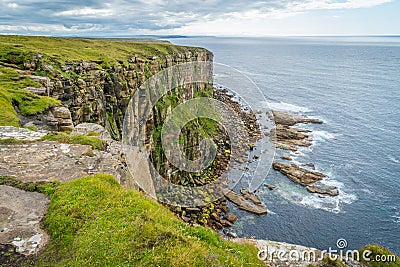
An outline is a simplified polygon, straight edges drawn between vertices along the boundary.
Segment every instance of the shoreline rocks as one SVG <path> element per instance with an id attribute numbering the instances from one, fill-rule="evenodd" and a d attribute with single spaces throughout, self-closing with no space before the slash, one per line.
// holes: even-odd
<path id="1" fill-rule="evenodd" d="M 287 176 L 290 180 L 299 184 L 305 186 L 309 185 L 321 180 L 327 176 L 323 174 L 318 172 L 306 170 L 306 169 L 301 168 L 294 164 L 286 164 L 277 162 L 273 162 L 273 167 L 274 169 L 279 171 L 283 174 Z"/>
<path id="2" fill-rule="evenodd" d="M 232 191 L 226 192 L 225 196 L 229 201 L 233 203 L 241 209 L 258 215 L 265 214 L 269 211 L 267 209 L 265 206 L 260 200 L 258 197 L 246 190 L 242 192 L 246 194 L 242 195 L 241 195 Z"/>
<path id="3" fill-rule="evenodd" d="M 324 122 L 318 119 L 309 118 L 304 115 L 300 117 L 273 110 L 270 115 L 274 118 L 276 126 L 275 132 L 276 140 L 276 147 L 282 149 L 294 152 L 298 151 L 298 147 L 308 147 L 312 145 L 312 141 L 309 135 L 312 131 L 291 127 L 300 123 L 309 124 L 307 123 L 320 124 Z M 295 183 L 305 186 L 308 192 L 319 194 L 319 196 L 328 195 L 333 197 L 339 195 L 339 191 L 337 187 L 333 186 L 329 186 L 320 182 L 327 177 L 325 174 L 315 171 L 315 166 L 313 163 L 301 164 L 314 170 L 312 171 L 300 167 L 294 164 L 287 164 L 279 162 L 273 162 L 273 168 L 286 176 Z M 289 156 L 285 155 L 280 157 L 283 160 L 291 161 L 293 159 Z"/>
<path id="4" fill-rule="evenodd" d="M 300 167 L 294 164 L 287 164 L 276 162 L 273 163 L 273 168 L 286 176 L 291 180 L 296 183 L 306 187 L 307 191 L 311 193 L 316 193 L 322 195 L 338 196 L 339 192 L 338 188 L 334 186 L 327 186 L 320 182 L 327 177 L 326 175 L 316 171 L 311 171 Z"/>

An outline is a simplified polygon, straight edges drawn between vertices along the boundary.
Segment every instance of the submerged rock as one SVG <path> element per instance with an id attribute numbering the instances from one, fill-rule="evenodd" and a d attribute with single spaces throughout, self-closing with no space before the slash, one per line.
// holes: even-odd
<path id="1" fill-rule="evenodd" d="M 289 156 L 285 155 L 280 157 L 282 158 L 280 159 L 289 160 L 287 161 L 292 161 L 292 158 Z"/>
<path id="2" fill-rule="evenodd" d="M 276 189 L 276 187 L 271 185 L 265 184 L 263 185 L 268 188 L 270 191 L 271 189 L 271 191 Z"/>

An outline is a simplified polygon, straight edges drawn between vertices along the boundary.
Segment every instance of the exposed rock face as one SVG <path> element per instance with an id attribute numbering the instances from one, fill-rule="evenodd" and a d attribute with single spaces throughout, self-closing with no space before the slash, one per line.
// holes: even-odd
<path id="1" fill-rule="evenodd" d="M 9 139 L 14 139 L 24 141 L 36 141 L 41 139 L 47 133 L 39 132 L 35 132 L 27 129 L 14 127 L 15 126 L 0 126 L 0 140 Z"/>
<path id="2" fill-rule="evenodd" d="M 50 131 L 60 131 L 62 132 L 67 131 L 71 131 L 75 128 L 72 119 L 71 114 L 68 108 L 60 106 L 61 107 L 53 107 L 41 114 L 36 115 L 28 117 L 24 117 L 20 116 L 21 122 L 24 127 L 29 126 L 36 126 L 39 130 Z"/>
<path id="3" fill-rule="evenodd" d="M 44 87 L 28 87 L 21 89 L 38 95 L 43 95 L 41 96 L 47 95 L 47 89 Z"/>
<path id="4" fill-rule="evenodd" d="M 212 61 L 213 56 L 212 53 L 204 49 L 195 49 L 187 48 L 187 52 L 170 55 L 148 58 L 142 58 L 134 56 L 128 60 L 129 64 L 112 66 L 106 69 L 95 62 L 67 62 L 61 67 L 64 72 L 80 76 L 80 78 L 69 78 L 59 72 L 54 70 L 52 67 L 41 61 L 40 57 L 27 64 L 26 68 L 35 69 L 39 68 L 49 73 L 52 78 L 36 76 L 29 76 L 34 80 L 42 84 L 48 94 L 53 97 L 62 101 L 63 105 L 70 109 L 72 116 L 72 120 L 75 125 L 81 123 L 90 122 L 99 124 L 107 128 L 114 139 L 119 139 L 122 127 L 124 114 L 130 99 L 130 98 L 149 76 L 165 68 L 181 63 L 197 61 Z M 184 94 L 188 94 L 194 90 L 187 90 Z M 199 84 L 200 89 L 203 85 Z M 38 90 L 41 94 L 42 89 Z"/>
<path id="5" fill-rule="evenodd" d="M 101 139 L 106 141 L 110 141 L 112 139 L 110 133 L 102 126 L 98 124 L 92 123 L 83 123 L 78 125 L 77 125 L 71 133 L 72 135 L 76 134 L 80 134 L 87 135 L 93 133 L 97 133 L 98 135 L 97 137 Z"/>
<path id="6" fill-rule="evenodd" d="M 101 173 L 111 174 L 120 182 L 125 167 L 109 153 L 104 151 L 93 151 L 91 147 L 86 145 L 68 144 L 61 144 L 56 142 L 42 141 L 40 142 L 23 144 L 3 145 L 0 146 L 0 176 L 14 176 L 23 181 L 61 181 L 66 182 L 92 174 Z"/>
<path id="7" fill-rule="evenodd" d="M 0 185 L 0 244 L 8 244 L 16 247 L 16 252 L 25 254 L 26 255 L 37 253 L 48 241 L 48 236 L 44 231 L 40 229 L 40 222 L 43 218 L 46 212 L 49 201 L 48 196 L 34 192 L 27 192 L 11 187 L 3 185 Z"/>

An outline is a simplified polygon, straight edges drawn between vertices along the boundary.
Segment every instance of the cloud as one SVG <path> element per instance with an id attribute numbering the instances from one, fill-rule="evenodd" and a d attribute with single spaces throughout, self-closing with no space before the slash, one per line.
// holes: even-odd
<path id="1" fill-rule="evenodd" d="M 394 1 L 392 0 L 240 0 L 233 0 L 229 1 L 223 0 L 134 0 L 110 0 L 105 2 L 90 0 L 73 1 L 67 0 L 55 0 L 50 2 L 46 0 L 19 0 L 18 4 L 8 0 L 2 0 L 0 4 L 0 33 L 22 33 L 26 34 L 43 32 L 58 35 L 62 34 L 115 35 L 131 35 L 140 33 L 181 32 L 196 25 L 219 25 L 220 21 L 242 22 L 266 19 L 275 19 L 280 20 L 316 10 L 332 10 L 366 8 Z"/>
<path id="2" fill-rule="evenodd" d="M 55 16 L 74 17 L 92 17 L 96 18 L 101 17 L 110 16 L 114 15 L 112 11 L 113 10 L 105 9 L 96 9 L 88 7 L 84 7 L 86 8 L 75 9 L 58 12 L 53 15 Z"/>

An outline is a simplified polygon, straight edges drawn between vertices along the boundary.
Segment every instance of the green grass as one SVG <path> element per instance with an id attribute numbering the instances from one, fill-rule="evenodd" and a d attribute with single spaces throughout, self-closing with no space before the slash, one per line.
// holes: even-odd
<path id="1" fill-rule="evenodd" d="M 106 145 L 106 142 L 98 138 L 92 136 L 80 134 L 72 135 L 62 132 L 58 132 L 54 133 L 51 133 L 46 135 L 41 138 L 41 140 L 46 141 L 56 141 L 61 143 L 74 144 L 90 145 L 93 149 L 100 150 L 104 150 Z"/>
<path id="2" fill-rule="evenodd" d="M 49 196 L 50 196 L 55 192 L 56 188 L 60 183 L 58 182 L 48 182 L 44 181 L 36 182 L 22 182 L 11 176 L 0 176 L 0 185 L 6 185 L 21 189 L 22 190 L 32 192 L 37 192 L 45 194 Z"/>
<path id="3" fill-rule="evenodd" d="M 0 144 L 18 144 L 27 143 L 27 141 L 24 141 L 13 138 L 8 138 L 4 139 L 0 139 Z"/>
<path id="4" fill-rule="evenodd" d="M 266 266 L 257 259 L 257 249 L 250 245 L 241 245 L 225 241 L 212 230 L 207 228 L 189 226 L 178 219 L 175 215 L 162 205 L 136 191 L 126 192 L 115 180 L 112 176 L 104 175 L 97 175 L 83 178 L 64 184 L 59 185 L 55 193 L 51 195 L 51 202 L 42 226 L 51 235 L 51 243 L 37 259 L 38 266 L 190 266 Z"/>
<path id="5" fill-rule="evenodd" d="M 96 39 L 74 38 L 60 38 L 36 36 L 26 36 L 0 35 L 0 61 L 9 64 L 22 68 L 24 62 L 29 62 L 33 54 L 39 53 L 43 56 L 42 60 L 51 63 L 57 62 L 63 64 L 66 62 L 77 61 L 77 62 L 84 61 L 95 62 L 106 68 L 116 64 L 126 64 L 128 59 L 135 55 L 139 56 L 145 60 L 154 56 L 161 56 L 169 54 L 183 53 L 189 51 L 206 51 L 202 48 L 178 46 L 172 44 L 168 42 L 163 41 L 132 39 Z"/>
<path id="6" fill-rule="evenodd" d="M 16 71 L 10 68 L 0 67 L 0 126 L 13 126 L 20 127 L 20 122 L 17 113 L 13 106 L 17 106 L 23 116 L 27 116 L 41 113 L 50 107 L 60 105 L 59 101 L 49 97 L 39 96 L 20 89 L 30 86 L 42 86 L 35 82 L 28 77 L 23 77 Z"/>
<path id="7" fill-rule="evenodd" d="M 360 256 L 361 262 L 367 266 L 374 267 L 400 267 L 400 260 L 399 256 L 398 256 L 389 250 L 388 249 L 376 244 L 370 244 L 360 249 Z M 372 252 L 368 257 L 372 261 L 367 261 L 362 257 L 363 253 L 367 250 L 368 250 Z M 393 257 L 392 254 L 395 257 L 393 262 L 392 260 L 388 261 L 388 257 L 387 256 Z M 383 254 L 387 261 L 382 262 L 381 259 Z"/>
<path id="8" fill-rule="evenodd" d="M 37 132 L 38 130 L 36 126 L 32 125 L 24 127 L 29 130 Z"/>

